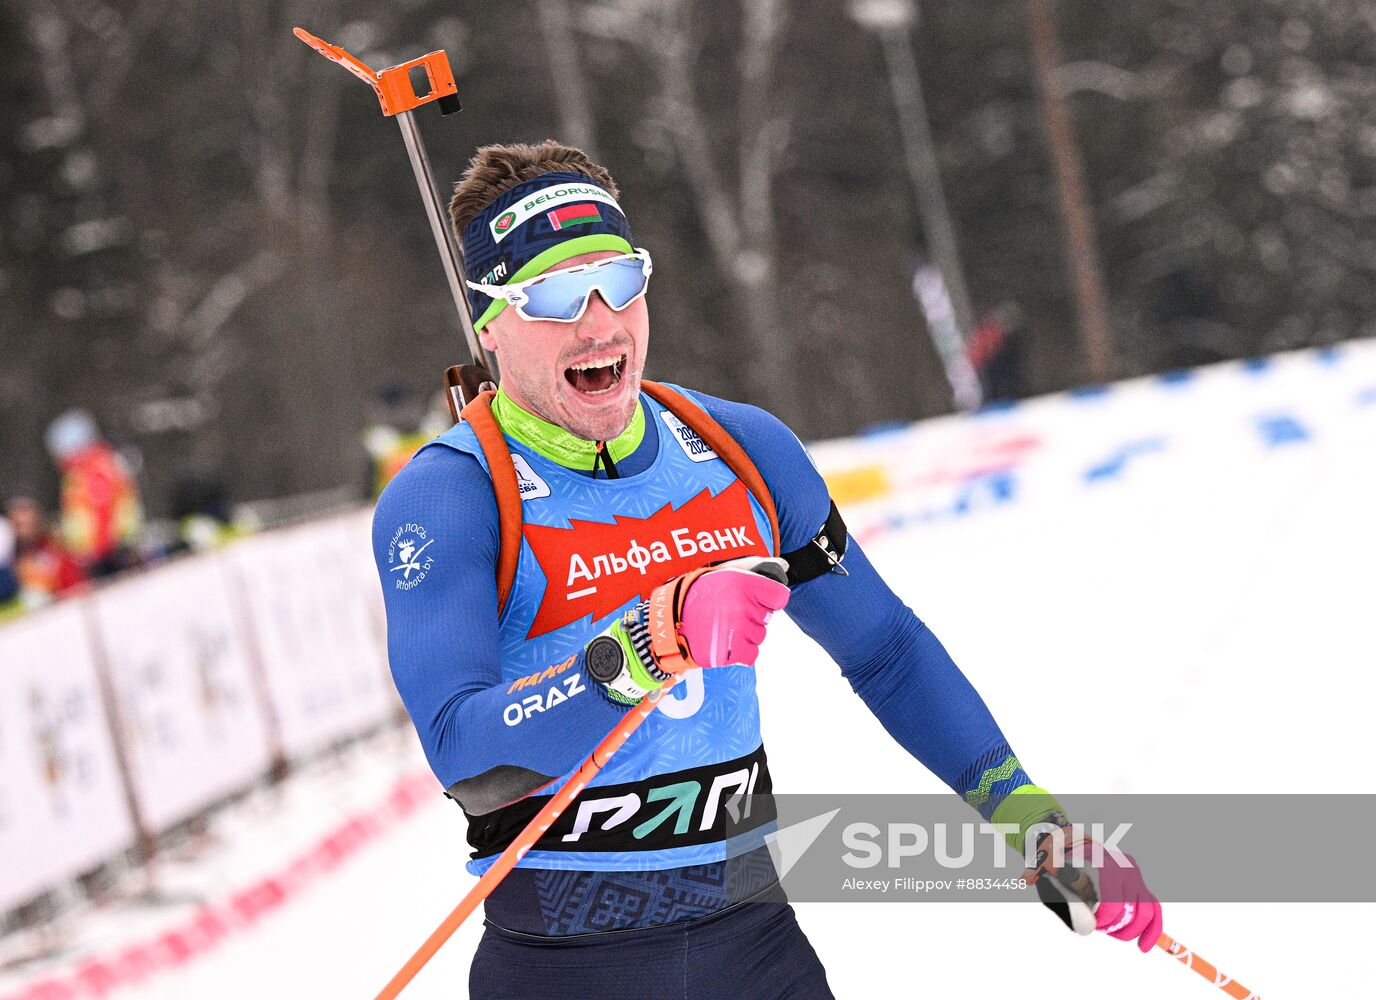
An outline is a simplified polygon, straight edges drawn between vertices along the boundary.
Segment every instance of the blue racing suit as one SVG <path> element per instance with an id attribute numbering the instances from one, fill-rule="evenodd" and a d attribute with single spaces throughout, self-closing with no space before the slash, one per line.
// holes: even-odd
<path id="1" fill-rule="evenodd" d="M 435 776 L 468 813 L 473 873 L 482 872 L 625 712 L 582 672 L 581 648 L 657 583 L 694 565 L 744 554 L 775 554 L 763 510 L 725 463 L 653 399 L 640 395 L 643 436 L 632 452 L 616 459 L 617 479 L 570 465 L 502 426 L 518 473 L 525 527 L 515 587 L 499 617 L 497 596 L 498 514 L 484 455 L 468 425 L 459 424 L 422 449 L 388 486 L 375 510 L 373 541 L 385 596 L 391 671 Z M 565 814 L 487 901 L 488 920 L 514 935 L 572 936 L 701 920 L 773 885 L 772 866 L 736 834 L 750 827 L 720 807 L 733 793 L 770 791 L 752 670 L 739 666 L 692 672 L 604 769 Z M 886 585 L 853 540 L 843 560 L 848 574 L 826 573 L 794 588 L 786 613 L 835 660 L 854 690 L 898 743 L 989 818 L 1013 790 L 1031 783 L 985 705 L 928 627 Z M 791 430 L 762 409 L 684 390 L 741 445 L 762 476 L 777 511 L 780 553 L 811 542 L 831 510 L 827 487 Z"/>

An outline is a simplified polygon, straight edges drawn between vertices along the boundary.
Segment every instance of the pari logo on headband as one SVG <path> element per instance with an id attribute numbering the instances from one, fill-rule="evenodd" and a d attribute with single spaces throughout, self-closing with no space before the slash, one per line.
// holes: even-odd
<path id="1" fill-rule="evenodd" d="M 599 221 L 601 216 L 594 202 L 606 204 L 621 212 L 620 207 L 607 191 L 596 185 L 577 183 L 564 183 L 552 185 L 534 192 L 493 220 L 489 225 L 493 241 L 499 243 L 508 235 L 529 219 L 543 212 L 547 213 L 550 222 L 556 230 L 578 224 Z M 580 209 L 575 215 L 553 211 L 561 206 Z"/>

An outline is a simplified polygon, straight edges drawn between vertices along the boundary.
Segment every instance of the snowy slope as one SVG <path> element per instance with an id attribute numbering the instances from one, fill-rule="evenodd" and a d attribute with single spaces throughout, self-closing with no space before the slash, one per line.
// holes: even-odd
<path id="1" fill-rule="evenodd" d="M 854 533 L 891 584 L 934 629 L 978 687 L 1036 781 L 1060 792 L 1373 792 L 1364 766 L 1366 716 L 1376 690 L 1370 611 L 1376 546 L 1376 343 L 1351 345 L 1117 386 L 1106 392 L 1046 398 L 1006 410 L 928 422 L 897 433 L 818 445 L 813 452 L 844 503 Z M 353 816 L 387 817 L 337 863 L 291 883 L 288 898 L 226 934 L 217 948 L 111 994 L 127 998 L 370 997 L 467 888 L 462 816 L 435 791 L 403 810 L 389 809 L 396 779 L 424 771 L 413 737 L 390 733 L 215 817 L 215 845 L 156 874 L 162 888 L 215 901 L 308 855 Z M 837 996 L 988 996 L 1085 989 L 1122 999 L 1222 995 L 1160 954 L 1145 956 L 1107 938 L 1077 939 L 1035 904 L 872 904 L 800 904 L 800 919 L 827 966 Z M 777 791 L 937 791 L 941 786 L 887 737 L 821 651 L 788 622 L 777 624 L 759 666 L 765 733 Z M 1166 905 L 1166 929 L 1267 997 L 1351 995 L 1376 905 Z M 66 956 L 0 974 L 0 998 L 25 995 L 25 984 L 71 972 L 86 955 L 108 956 L 185 921 L 195 907 L 183 902 L 150 909 L 127 904 L 76 916 L 57 928 L 73 950 Z M 416 999 L 465 996 L 466 967 L 481 928 L 466 926 L 405 994 Z M 1031 694 L 1034 672 L 1063 679 L 1062 719 Z M 1322 817 L 1309 817 L 1300 864 L 1324 863 Z M 0 942 L 0 965 L 33 941 Z"/>

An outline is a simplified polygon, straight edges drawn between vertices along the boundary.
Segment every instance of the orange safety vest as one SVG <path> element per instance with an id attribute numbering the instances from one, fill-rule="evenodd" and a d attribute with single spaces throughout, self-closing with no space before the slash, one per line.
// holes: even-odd
<path id="1" fill-rule="evenodd" d="M 98 442 L 68 458 L 62 465 L 61 506 L 62 533 L 68 549 L 78 558 L 87 562 L 99 561 L 121 547 L 134 542 L 142 519 L 142 513 L 134 480 L 113 448 Z"/>

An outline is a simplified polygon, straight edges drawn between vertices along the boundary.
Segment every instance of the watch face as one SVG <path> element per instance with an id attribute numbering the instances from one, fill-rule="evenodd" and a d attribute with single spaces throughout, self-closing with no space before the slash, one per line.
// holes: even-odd
<path id="1" fill-rule="evenodd" d="M 604 635 L 597 637 L 590 642 L 585 651 L 585 665 L 590 677 L 601 683 L 609 683 L 621 674 L 625 660 L 624 652 L 617 639 Z"/>

